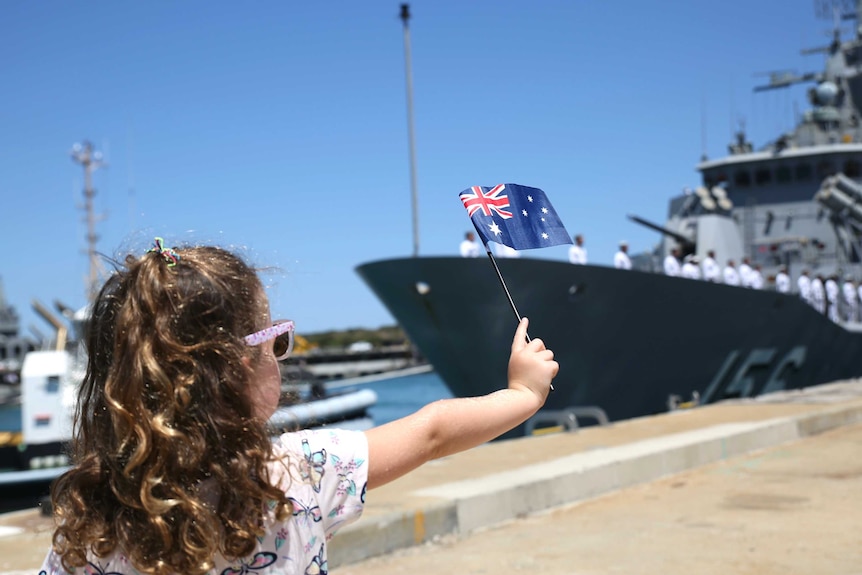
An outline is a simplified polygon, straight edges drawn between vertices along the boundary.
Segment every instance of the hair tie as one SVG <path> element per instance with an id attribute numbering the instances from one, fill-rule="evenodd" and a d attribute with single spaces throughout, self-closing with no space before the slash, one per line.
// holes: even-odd
<path id="1" fill-rule="evenodd" d="M 167 267 L 174 267 L 180 259 L 180 257 L 173 248 L 164 248 L 164 240 L 160 237 L 155 237 L 154 246 L 146 253 L 154 252 L 162 256 L 167 263 Z"/>

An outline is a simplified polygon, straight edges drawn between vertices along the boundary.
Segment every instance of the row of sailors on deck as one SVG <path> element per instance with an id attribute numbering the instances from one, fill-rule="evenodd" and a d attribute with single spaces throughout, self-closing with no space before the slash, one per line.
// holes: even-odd
<path id="1" fill-rule="evenodd" d="M 759 265 L 751 265 L 749 258 L 745 257 L 737 269 L 734 260 L 729 260 L 723 270 L 715 259 L 715 251 L 709 250 L 702 263 L 694 253 L 681 259 L 679 247 L 674 247 L 662 264 L 666 275 L 763 290 L 765 282 Z M 834 321 L 860 321 L 859 313 L 862 301 L 862 282 L 858 284 L 848 277 L 839 288 L 837 274 L 825 279 L 821 274 L 810 278 L 808 270 L 803 270 L 797 281 L 797 294 L 818 312 L 826 314 Z M 582 234 L 574 235 L 574 243 L 569 250 L 569 261 L 574 264 L 587 264 L 587 254 Z M 478 257 L 481 249 L 472 232 L 467 232 L 461 246 L 461 257 Z M 632 269 L 632 264 L 628 254 L 628 243 L 622 240 L 614 257 L 614 267 L 620 269 Z M 776 292 L 791 293 L 791 278 L 783 266 L 774 278 Z M 495 246 L 495 254 L 499 257 L 519 257 L 519 253 L 510 247 L 499 244 Z"/>
<path id="2" fill-rule="evenodd" d="M 582 265 L 587 264 L 587 253 L 582 235 L 578 234 L 573 237 L 574 243 L 569 249 L 569 263 Z M 615 253 L 613 261 L 615 268 L 629 270 L 632 268 L 632 262 L 628 255 L 628 243 L 625 241 L 621 241 L 617 252 Z"/>
<path id="3" fill-rule="evenodd" d="M 578 234 L 573 237 L 574 242 L 569 251 L 569 261 L 574 264 L 587 264 L 587 251 L 584 245 L 584 240 L 582 234 Z M 482 246 L 476 241 L 474 233 L 468 231 L 460 245 L 460 256 L 467 258 L 480 256 Z M 632 268 L 632 263 L 628 255 L 628 242 L 622 241 L 619 245 L 619 249 L 614 257 L 614 267 L 628 270 Z M 494 254 L 499 258 L 515 258 L 520 257 L 520 252 L 508 246 L 495 243 L 494 248 Z"/>
<path id="4" fill-rule="evenodd" d="M 859 321 L 860 300 L 862 302 L 862 283 L 857 284 L 850 278 L 845 278 L 839 289 L 839 279 L 837 275 L 833 275 L 826 278 L 820 274 L 810 277 L 808 270 L 803 270 L 797 281 L 798 293 L 801 299 L 813 307 L 817 311 L 828 315 L 833 321 L 838 322 L 842 320 L 854 322 Z"/>
<path id="5" fill-rule="evenodd" d="M 569 251 L 569 261 L 574 264 L 587 264 L 587 251 L 584 245 L 584 240 L 582 234 L 578 234 L 573 237 L 574 242 Z M 473 232 L 468 231 L 460 245 L 460 255 L 466 258 L 479 256 L 481 252 L 481 245 L 477 242 Z M 614 257 L 614 267 L 621 269 L 632 269 L 632 264 L 627 254 L 628 244 L 623 241 Z M 515 258 L 520 257 L 520 252 L 506 245 L 495 243 L 494 248 L 494 255 L 500 258 Z"/>
<path id="6" fill-rule="evenodd" d="M 680 264 L 680 248 L 673 248 L 671 252 L 665 259 L 663 265 L 665 274 L 669 276 L 703 280 L 716 283 L 759 289 L 764 288 L 764 279 L 759 265 L 751 266 L 749 258 L 744 258 L 738 269 L 733 260 L 729 260 L 723 270 L 716 261 L 714 251 L 709 251 L 701 264 L 697 255 L 691 254 L 685 257 L 682 264 Z"/>
<path id="7" fill-rule="evenodd" d="M 835 274 L 826 278 L 822 275 L 810 276 L 808 270 L 803 270 L 797 281 L 797 292 L 800 298 L 820 313 L 827 314 L 832 321 L 860 321 L 859 313 L 862 300 L 862 283 L 857 284 L 848 276 L 839 288 L 839 277 Z M 709 251 L 701 265 L 696 255 L 688 255 L 680 267 L 679 260 L 679 250 L 675 248 L 664 260 L 665 275 L 683 277 L 757 289 L 764 289 L 764 279 L 759 265 L 751 266 L 749 258 L 744 258 L 737 270 L 733 260 L 729 260 L 725 268 L 720 270 L 713 251 Z M 791 280 L 786 267 L 782 267 L 774 278 L 775 290 L 781 293 L 791 293 Z"/>

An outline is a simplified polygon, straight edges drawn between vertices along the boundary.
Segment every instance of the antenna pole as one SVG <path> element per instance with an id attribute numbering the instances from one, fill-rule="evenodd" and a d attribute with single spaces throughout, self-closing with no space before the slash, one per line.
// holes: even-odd
<path id="1" fill-rule="evenodd" d="M 705 161 L 708 159 L 707 150 L 707 133 L 706 110 L 706 94 L 704 89 L 701 101 L 701 144 L 702 148 L 701 161 Z"/>
<path id="2" fill-rule="evenodd" d="M 93 200 L 96 192 L 92 185 L 92 173 L 101 166 L 106 165 L 100 152 L 94 150 L 92 145 L 89 141 L 73 144 L 71 154 L 72 160 L 84 167 L 85 222 L 87 226 L 87 252 L 89 264 L 89 269 L 86 292 L 87 300 L 92 302 L 98 291 L 100 264 L 96 250 L 96 245 L 98 238 L 94 227 L 98 218 L 94 213 Z"/>
<path id="3" fill-rule="evenodd" d="M 413 99 L 410 38 L 408 22 L 410 18 L 409 4 L 403 3 L 401 7 L 400 17 L 403 22 L 405 57 L 408 127 L 410 167 L 412 206 L 413 238 L 413 256 L 417 257 L 419 252 L 418 195 L 417 188 L 415 150 L 415 141 L 413 117 Z"/>

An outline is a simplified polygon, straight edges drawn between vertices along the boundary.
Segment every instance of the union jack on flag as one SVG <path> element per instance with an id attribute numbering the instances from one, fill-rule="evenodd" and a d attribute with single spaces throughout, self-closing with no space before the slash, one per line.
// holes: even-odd
<path id="1" fill-rule="evenodd" d="M 512 213 L 503 209 L 510 206 L 507 195 L 500 195 L 505 188 L 505 184 L 500 184 L 485 192 L 481 186 L 474 186 L 460 194 L 461 200 L 468 212 L 468 216 L 472 217 L 480 209 L 483 215 L 492 216 L 492 211 L 504 219 L 508 219 L 512 217 Z"/>
<path id="2" fill-rule="evenodd" d="M 571 238 L 544 192 L 540 189 L 514 184 L 499 184 L 493 187 L 474 186 L 461 192 L 460 198 L 484 244 L 493 241 L 513 248 L 517 250 L 539 248 L 572 243 Z"/>

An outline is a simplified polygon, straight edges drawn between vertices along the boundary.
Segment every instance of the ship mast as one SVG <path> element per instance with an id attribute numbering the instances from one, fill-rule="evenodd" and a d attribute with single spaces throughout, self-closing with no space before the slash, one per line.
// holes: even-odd
<path id="1" fill-rule="evenodd" d="M 400 17 L 403 21 L 405 56 L 408 124 L 409 149 L 412 205 L 413 237 L 413 256 L 417 257 L 419 253 L 418 203 L 417 181 L 416 177 L 415 142 L 413 116 L 413 101 L 412 78 L 410 36 L 408 22 L 410 18 L 409 4 L 403 3 L 401 7 Z"/>
<path id="2" fill-rule="evenodd" d="M 96 250 L 96 245 L 98 238 L 95 229 L 96 222 L 103 217 L 94 215 L 93 202 L 96 192 L 92 184 L 92 174 L 98 168 L 106 165 L 100 152 L 93 149 L 93 145 L 87 140 L 82 143 L 75 143 L 72 148 L 71 153 L 72 160 L 84 167 L 84 194 L 85 202 L 83 208 L 85 212 L 84 220 L 87 226 L 87 251 L 89 266 L 86 291 L 87 302 L 92 302 L 95 298 L 99 285 L 99 277 L 102 266 Z"/>

